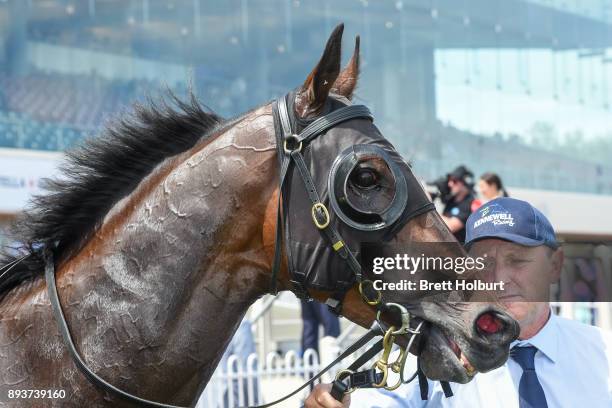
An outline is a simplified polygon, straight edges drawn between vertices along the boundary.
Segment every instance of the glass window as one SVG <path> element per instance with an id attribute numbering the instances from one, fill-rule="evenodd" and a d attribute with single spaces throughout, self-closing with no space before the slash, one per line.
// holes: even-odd
<path id="1" fill-rule="evenodd" d="M 319 58 L 330 30 L 341 20 L 345 23 L 344 59 L 348 60 L 356 34 L 361 36 L 361 78 L 355 101 L 366 104 L 374 111 L 378 125 L 425 179 L 438 176 L 462 162 L 478 173 L 495 170 L 513 186 L 612 194 L 612 137 L 610 104 L 612 59 L 612 0 L 594 0 L 574 2 L 552 0 L 524 1 L 513 11 L 501 0 L 490 1 L 485 9 L 468 0 L 452 7 L 436 1 L 300 0 L 234 0 L 230 1 L 158 0 L 37 0 L 0 2 L 0 147 L 62 151 L 99 132 L 107 120 L 129 110 L 132 103 L 163 94 L 166 88 L 184 97 L 190 88 L 203 103 L 226 117 L 236 116 L 301 84 Z"/>

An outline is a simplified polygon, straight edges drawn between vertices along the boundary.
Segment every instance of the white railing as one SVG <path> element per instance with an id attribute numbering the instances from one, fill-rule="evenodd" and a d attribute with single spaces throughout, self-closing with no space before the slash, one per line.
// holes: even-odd
<path id="1" fill-rule="evenodd" d="M 253 406 L 274 401 L 288 394 L 316 375 L 320 370 L 338 356 L 332 353 L 323 353 L 321 361 L 319 356 L 315 350 L 307 349 L 302 357 L 293 351 L 289 351 L 283 356 L 277 353 L 270 353 L 266 356 L 265 361 L 260 361 L 255 353 L 250 355 L 244 361 L 234 354 L 228 357 L 225 364 L 218 367 L 199 398 L 196 408 L 231 408 Z M 302 392 L 275 406 L 279 408 L 294 408 L 298 406 L 302 406 L 302 402 L 310 392 L 311 388 L 307 386 Z M 323 376 L 323 382 L 331 382 L 338 370 L 351 364 L 362 353 L 356 352 L 349 356 Z M 363 349 L 370 347 L 376 341 L 372 339 Z M 315 385 L 322 381 L 316 380 Z M 368 362 L 363 365 L 368 367 Z"/>
<path id="2" fill-rule="evenodd" d="M 283 356 L 276 353 L 268 354 L 264 363 L 260 362 L 256 354 L 249 355 L 245 362 L 235 355 L 230 356 L 227 360 L 226 367 L 220 367 L 216 370 L 199 399 L 196 408 L 230 408 L 252 406 L 270 402 L 287 394 L 318 373 L 320 367 L 319 358 L 315 350 L 307 350 L 301 359 L 294 351 L 289 351 Z M 279 404 L 278 407 L 291 407 L 300 406 L 299 402 L 311 390 L 307 388 L 304 392 L 290 399 L 283 404 Z"/>

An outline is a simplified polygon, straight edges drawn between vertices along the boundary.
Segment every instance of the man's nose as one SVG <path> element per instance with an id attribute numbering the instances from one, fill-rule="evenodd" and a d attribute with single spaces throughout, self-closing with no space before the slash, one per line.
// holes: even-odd
<path id="1" fill-rule="evenodd" d="M 493 271 L 494 281 L 497 282 L 507 282 L 511 281 L 512 275 L 511 270 L 501 262 L 495 262 L 493 266 Z"/>
<path id="2" fill-rule="evenodd" d="M 495 258 L 489 257 L 486 263 L 483 272 L 484 279 L 488 282 L 496 282 L 504 280 L 504 282 L 507 278 L 508 272 L 499 261 L 498 263 Z"/>

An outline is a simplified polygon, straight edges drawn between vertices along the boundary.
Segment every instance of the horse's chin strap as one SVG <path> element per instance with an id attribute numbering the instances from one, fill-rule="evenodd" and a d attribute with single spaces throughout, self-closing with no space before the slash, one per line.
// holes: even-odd
<path id="1" fill-rule="evenodd" d="M 429 384 L 428 380 L 423 371 L 421 365 L 421 358 L 420 355 L 417 359 L 417 370 L 415 374 L 418 378 L 421 400 L 428 400 L 429 388 Z M 448 381 L 440 381 L 441 386 L 443 391 L 446 398 L 449 398 L 453 396 L 453 392 Z"/>

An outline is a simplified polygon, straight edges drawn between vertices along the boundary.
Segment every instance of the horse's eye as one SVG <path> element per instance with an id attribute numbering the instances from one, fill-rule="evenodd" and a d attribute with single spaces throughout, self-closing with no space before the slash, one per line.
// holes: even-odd
<path id="1" fill-rule="evenodd" d="M 353 182 L 357 187 L 364 188 L 369 188 L 375 186 L 377 182 L 378 178 L 376 173 L 374 170 L 367 168 L 362 168 L 355 172 L 353 176 Z"/>

